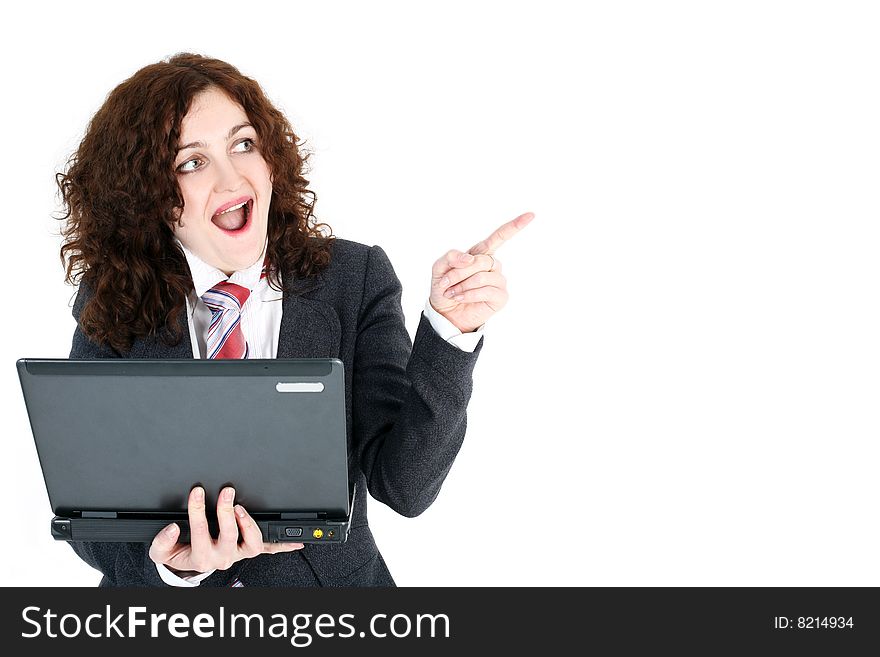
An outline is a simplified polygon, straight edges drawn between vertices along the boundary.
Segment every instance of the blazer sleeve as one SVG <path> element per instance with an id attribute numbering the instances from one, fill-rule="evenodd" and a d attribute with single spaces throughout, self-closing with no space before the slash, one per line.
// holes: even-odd
<path id="1" fill-rule="evenodd" d="M 88 542 L 70 541 L 69 544 L 77 555 L 94 568 L 102 572 L 106 579 L 102 584 L 111 584 L 119 586 L 169 586 L 162 581 L 154 562 L 148 557 L 149 546 L 142 543 Z M 72 312 L 77 324 L 73 337 L 69 359 L 87 359 L 118 358 L 122 355 L 106 345 L 100 345 L 90 340 L 83 332 L 79 324 L 79 315 L 90 294 L 90 289 L 84 280 L 80 285 Z"/>
<path id="2" fill-rule="evenodd" d="M 423 313 L 412 343 L 406 330 L 401 304 L 402 287 L 385 252 L 374 245 L 368 253 L 361 308 L 359 312 L 353 369 L 352 404 L 353 444 L 371 495 L 402 515 L 414 518 L 433 504 L 462 444 L 466 429 L 466 408 L 471 395 L 473 370 L 483 343 L 482 337 L 473 353 L 463 351 L 438 336 Z"/>

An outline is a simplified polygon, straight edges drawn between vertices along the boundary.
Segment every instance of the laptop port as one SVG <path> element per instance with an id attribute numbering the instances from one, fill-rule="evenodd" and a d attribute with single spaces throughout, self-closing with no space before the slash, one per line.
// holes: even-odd
<path id="1" fill-rule="evenodd" d="M 292 538 L 295 537 L 301 537 L 303 533 L 303 529 L 300 527 L 286 527 L 285 530 L 285 535 Z"/>

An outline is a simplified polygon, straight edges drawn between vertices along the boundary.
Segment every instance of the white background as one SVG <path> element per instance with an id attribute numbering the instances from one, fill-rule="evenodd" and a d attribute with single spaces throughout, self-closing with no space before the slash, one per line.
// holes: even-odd
<path id="1" fill-rule="evenodd" d="M 94 585 L 100 576 L 48 533 L 51 514 L 14 365 L 19 357 L 67 357 L 74 326 L 69 307 L 74 291 L 61 280 L 55 178 L 109 91 L 141 67 L 187 49 L 226 60 L 260 82 L 313 152 L 310 180 L 318 196 L 316 215 L 342 237 L 384 247 L 404 285 L 404 309 L 411 334 L 427 295 L 431 263 L 449 248 L 466 249 L 525 210 L 536 212 L 535 222 L 500 251 L 511 294 L 509 305 L 491 321 L 477 367 L 466 441 L 436 503 L 417 519 L 405 519 L 371 499 L 370 519 L 378 545 L 400 585 L 879 585 L 877 512 L 880 367 L 878 176 L 880 21 L 869 2 L 445 2 L 434 7 L 402 2 L 152 2 L 144 4 L 14 3 L 4 19 L 2 128 L 3 272 L 6 316 L 2 330 L 2 584 Z"/>

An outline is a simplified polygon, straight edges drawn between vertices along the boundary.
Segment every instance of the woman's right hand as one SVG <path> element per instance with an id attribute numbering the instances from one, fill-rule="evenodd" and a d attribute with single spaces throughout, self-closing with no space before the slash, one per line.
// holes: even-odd
<path id="1" fill-rule="evenodd" d="M 260 554 L 272 554 L 303 549 L 303 543 L 263 543 L 261 530 L 256 522 L 241 505 L 233 505 L 235 490 L 229 486 L 223 489 L 218 497 L 217 508 L 219 536 L 216 540 L 210 536 L 205 510 L 205 490 L 196 486 L 190 493 L 188 501 L 188 517 L 190 528 L 190 544 L 177 543 L 180 532 L 179 526 L 175 523 L 170 524 L 157 534 L 150 547 L 149 556 L 156 564 L 162 564 L 176 572 L 185 571 L 200 573 L 216 570 L 226 570 L 239 560 L 255 557 Z M 239 535 L 243 538 L 239 544 Z"/>

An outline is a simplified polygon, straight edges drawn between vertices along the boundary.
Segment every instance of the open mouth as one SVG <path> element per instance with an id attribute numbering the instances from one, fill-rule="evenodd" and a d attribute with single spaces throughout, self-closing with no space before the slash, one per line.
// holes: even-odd
<path id="1" fill-rule="evenodd" d="M 241 232 L 249 225 L 253 207 L 253 199 L 247 199 L 233 205 L 214 215 L 211 220 L 216 226 L 225 232 L 230 233 L 237 233 Z"/>

